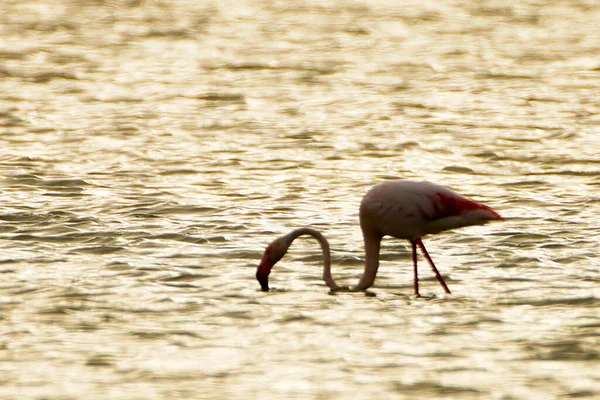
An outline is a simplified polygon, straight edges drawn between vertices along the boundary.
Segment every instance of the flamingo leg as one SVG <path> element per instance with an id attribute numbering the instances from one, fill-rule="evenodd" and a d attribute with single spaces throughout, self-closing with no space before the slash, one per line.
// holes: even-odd
<path id="1" fill-rule="evenodd" d="M 416 241 L 416 245 L 418 245 L 422 252 L 424 256 L 427 260 L 435 274 L 437 279 L 444 289 L 447 294 L 451 294 L 450 290 L 446 284 L 443 278 L 437 269 L 431 258 L 428 253 L 421 239 L 420 239 Z"/>
<path id="2" fill-rule="evenodd" d="M 420 297 L 419 290 L 418 276 L 417 265 L 417 251 L 416 246 L 417 246 L 416 242 L 411 241 L 412 254 L 414 270 L 414 289 L 416 297 Z"/>

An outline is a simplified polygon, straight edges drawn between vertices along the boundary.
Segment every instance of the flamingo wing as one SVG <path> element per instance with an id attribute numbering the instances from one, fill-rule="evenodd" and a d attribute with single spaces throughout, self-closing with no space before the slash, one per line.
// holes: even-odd
<path id="1" fill-rule="evenodd" d="M 447 189 L 441 187 L 437 187 L 434 193 L 427 193 L 427 199 L 429 202 L 429 210 L 421 209 L 423 219 L 427 221 L 425 229 L 427 234 L 433 234 L 452 229 L 474 225 L 481 225 L 494 220 L 504 220 L 501 216 L 489 207 L 469 199 L 462 197 L 455 193 Z"/>

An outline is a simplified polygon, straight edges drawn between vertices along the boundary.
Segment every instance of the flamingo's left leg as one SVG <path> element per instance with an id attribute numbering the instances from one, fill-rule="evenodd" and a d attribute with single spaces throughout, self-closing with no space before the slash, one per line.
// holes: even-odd
<path id="1" fill-rule="evenodd" d="M 420 239 L 416 241 L 416 245 L 418 245 L 422 252 L 424 256 L 427 260 L 435 274 L 437 279 L 444 289 L 447 294 L 451 294 L 450 290 L 446 284 L 443 278 L 437 269 L 433 261 L 429 255 L 421 239 Z"/>
<path id="2" fill-rule="evenodd" d="M 419 293 L 418 273 L 417 268 L 417 253 L 416 249 L 417 243 L 413 241 L 411 241 L 412 254 L 414 271 L 414 290 L 416 297 L 421 297 Z"/>

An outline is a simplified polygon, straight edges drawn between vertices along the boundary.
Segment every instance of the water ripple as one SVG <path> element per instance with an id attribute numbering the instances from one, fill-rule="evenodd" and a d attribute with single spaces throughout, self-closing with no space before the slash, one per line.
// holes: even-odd
<path id="1" fill-rule="evenodd" d="M 598 398 L 598 326 L 598 240 L 600 114 L 598 46 L 600 7 L 593 2 L 443 2 L 197 2 L 178 0 L 166 2 L 44 2 L 0 2 L 0 208 L 0 344 L 2 397 L 7 398 L 353 398 Z M 359 200 L 373 184 L 398 178 L 437 182 L 497 209 L 507 221 L 426 238 L 427 247 L 454 294 L 445 296 L 423 257 L 418 258 L 423 298 L 413 297 L 410 244 L 384 239 L 376 285 L 366 293 L 330 293 L 321 280 L 323 255 L 314 240 L 298 240 L 270 274 L 274 290 L 264 294 L 253 278 L 267 243 L 295 228 L 306 225 L 322 230 L 331 243 L 334 276 L 344 285 L 358 281 L 365 261 L 358 215 Z"/>

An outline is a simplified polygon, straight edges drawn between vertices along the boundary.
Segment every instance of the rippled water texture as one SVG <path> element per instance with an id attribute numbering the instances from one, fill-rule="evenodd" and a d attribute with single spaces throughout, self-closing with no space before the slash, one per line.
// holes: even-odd
<path id="1" fill-rule="evenodd" d="M 185 1 L 20 1 L 0 0 L 0 398 L 5 399 L 535 399 L 600 398 L 600 265 L 598 256 L 600 193 L 600 4 L 596 1 Z M 397 240 L 384 240 L 379 278 L 369 293 L 329 294 L 320 277 L 322 255 L 313 239 L 299 240 L 271 274 L 272 293 L 261 293 L 253 274 L 265 246 L 274 238 L 302 225 L 320 229 L 332 243 L 334 274 L 341 283 L 355 282 L 362 272 L 363 249 L 357 214 L 360 198 L 372 184 L 392 179 L 419 179 L 438 183 L 495 208 L 507 221 L 426 238 L 425 243 L 454 294 L 446 297 L 421 257 L 422 299 L 413 297 L 410 246 Z"/>

